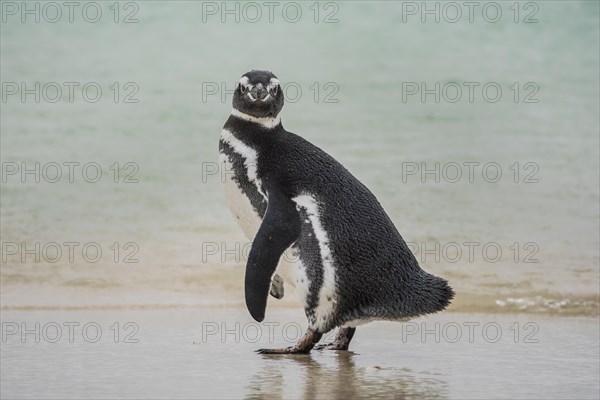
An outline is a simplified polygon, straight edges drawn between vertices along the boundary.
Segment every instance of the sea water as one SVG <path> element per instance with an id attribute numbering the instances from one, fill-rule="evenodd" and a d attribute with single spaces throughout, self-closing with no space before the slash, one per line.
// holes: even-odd
<path id="1" fill-rule="evenodd" d="M 448 279 L 458 294 L 451 310 L 498 312 L 510 311 L 597 316 L 599 271 L 599 105 L 598 2 L 590 1 L 499 2 L 502 14 L 497 21 L 489 7 L 478 6 L 471 17 L 460 3 L 462 18 L 438 2 L 438 15 L 427 15 L 419 2 L 373 2 L 299 3 L 301 18 L 283 4 L 271 16 L 261 4 L 261 18 L 242 4 L 230 3 L 231 15 L 217 2 L 138 1 L 131 4 L 101 4 L 102 17 L 95 23 L 93 9 L 75 9 L 71 22 L 66 9 L 56 23 L 53 9 L 40 8 L 40 22 L 11 8 L 1 26 L 3 100 L 1 115 L 2 150 L 2 299 L 3 307 L 160 305 L 242 303 L 242 276 L 249 244 L 225 206 L 217 157 L 219 132 L 231 109 L 231 91 L 242 74 L 254 68 L 272 70 L 284 85 L 287 102 L 282 111 L 282 124 L 335 156 L 377 196 L 425 270 Z"/>

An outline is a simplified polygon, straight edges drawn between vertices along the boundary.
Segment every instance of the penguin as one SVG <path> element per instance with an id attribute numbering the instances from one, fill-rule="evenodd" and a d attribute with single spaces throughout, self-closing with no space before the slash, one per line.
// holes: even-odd
<path id="1" fill-rule="evenodd" d="M 258 322 L 263 321 L 269 294 L 276 298 L 284 297 L 283 281 L 295 287 L 308 320 L 307 331 L 294 346 L 278 349 L 259 349 L 262 354 L 307 354 L 313 349 L 347 350 L 358 325 L 378 320 L 403 321 L 444 310 L 454 297 L 454 292 L 446 280 L 428 273 L 423 270 L 389 217 L 372 192 L 335 159 L 323 150 L 283 127 L 280 114 L 284 104 L 284 95 L 278 78 L 270 71 L 252 70 L 241 77 L 233 94 L 232 111 L 224 125 L 219 140 L 220 160 L 226 201 L 235 219 L 252 244 L 247 260 L 244 280 L 245 302 L 251 316 Z M 339 329 L 332 343 L 317 345 L 322 336 L 335 328 Z"/>

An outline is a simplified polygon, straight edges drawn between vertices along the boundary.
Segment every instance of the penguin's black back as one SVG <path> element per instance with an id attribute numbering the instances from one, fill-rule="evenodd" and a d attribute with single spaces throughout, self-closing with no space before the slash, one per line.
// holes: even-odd
<path id="1" fill-rule="evenodd" d="M 321 223 L 328 236 L 329 246 L 335 265 L 337 302 L 334 320 L 330 321 L 331 328 L 349 321 L 364 319 L 402 319 L 443 310 L 455 295 L 446 281 L 423 271 L 402 237 L 374 195 L 342 165 L 327 153 L 296 134 L 286 131 L 281 125 L 271 129 L 231 116 L 223 127 L 257 152 L 257 176 L 266 188 L 274 186 L 291 199 L 304 194 L 312 195 L 318 202 Z"/>

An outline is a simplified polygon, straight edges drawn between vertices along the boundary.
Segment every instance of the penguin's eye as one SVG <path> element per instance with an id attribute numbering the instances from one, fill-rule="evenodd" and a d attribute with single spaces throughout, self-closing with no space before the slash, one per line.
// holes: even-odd
<path id="1" fill-rule="evenodd" d="M 241 83 L 239 84 L 241 93 L 244 94 L 247 88 L 244 84 Z"/>
<path id="2" fill-rule="evenodd" d="M 277 95 L 279 87 L 279 85 L 276 85 L 273 89 L 273 94 L 276 95 Z"/>

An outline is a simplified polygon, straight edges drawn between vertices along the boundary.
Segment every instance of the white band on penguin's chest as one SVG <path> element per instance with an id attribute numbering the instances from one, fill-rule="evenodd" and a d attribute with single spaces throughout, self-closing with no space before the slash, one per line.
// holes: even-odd
<path id="1" fill-rule="evenodd" d="M 272 129 L 280 124 L 280 116 L 278 115 L 273 118 L 266 117 L 260 118 L 249 115 L 242 112 L 237 109 L 233 108 L 231 114 L 232 116 L 251 122 L 256 123 L 267 129 Z"/>
<path id="2" fill-rule="evenodd" d="M 257 151 L 237 138 L 227 129 L 222 129 L 221 136 L 222 140 L 231 147 L 234 152 L 238 154 L 243 158 L 246 169 L 247 170 L 248 180 L 255 185 L 260 194 L 266 199 L 267 197 L 262 188 L 262 183 L 257 174 Z"/>

